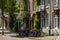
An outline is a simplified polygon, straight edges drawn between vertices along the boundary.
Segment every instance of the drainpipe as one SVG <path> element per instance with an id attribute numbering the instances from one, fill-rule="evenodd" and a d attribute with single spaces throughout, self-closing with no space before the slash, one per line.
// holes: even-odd
<path id="1" fill-rule="evenodd" d="M 50 1 L 50 22 L 49 31 L 49 35 L 51 35 L 51 0 Z"/>
<path id="2" fill-rule="evenodd" d="M 60 11 L 59 11 L 60 9 L 59 0 L 58 1 L 58 12 L 59 10 L 58 14 L 59 12 L 58 20 L 58 25 L 59 27 L 57 28 L 60 28 Z"/>
<path id="3" fill-rule="evenodd" d="M 52 33 L 52 22 L 53 24 L 52 19 L 52 14 L 53 10 L 52 5 L 53 7 L 52 2 L 52 0 L 50 0 L 50 22 L 49 31 L 49 35 L 53 34 Z"/>

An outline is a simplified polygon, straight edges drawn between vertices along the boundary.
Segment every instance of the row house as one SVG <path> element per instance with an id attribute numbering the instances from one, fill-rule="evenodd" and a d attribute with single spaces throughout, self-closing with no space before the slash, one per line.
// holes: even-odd
<path id="1" fill-rule="evenodd" d="M 41 20 L 40 23 L 41 24 L 40 27 L 42 28 L 43 32 L 48 32 L 49 33 L 50 31 L 51 34 L 56 32 L 56 30 L 59 34 L 60 24 L 60 0 L 40 0 L 39 3 L 40 1 L 39 5 L 37 5 L 36 9 L 36 13 L 40 15 L 37 16 L 41 17 L 38 19 Z"/>

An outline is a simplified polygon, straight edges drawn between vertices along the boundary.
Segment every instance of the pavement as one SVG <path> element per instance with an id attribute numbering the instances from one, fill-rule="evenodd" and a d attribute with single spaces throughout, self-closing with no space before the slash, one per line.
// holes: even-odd
<path id="1" fill-rule="evenodd" d="M 57 36 L 59 37 L 55 40 L 60 40 L 60 36 Z"/>
<path id="2" fill-rule="evenodd" d="M 0 29 L 0 40 L 60 40 L 60 36 L 51 36 L 39 37 L 19 37 L 15 35 L 18 35 L 18 33 L 10 33 L 9 31 L 5 30 L 4 31 L 5 34 L 3 35 L 1 35 L 2 31 L 2 29 Z"/>
<path id="3" fill-rule="evenodd" d="M 0 32 L 0 40 L 59 40 L 60 38 L 60 36 L 51 36 L 39 37 L 20 37 L 16 36 L 19 34 L 17 33 L 11 33 L 7 31 L 6 30 L 4 35 L 1 35 L 1 30 Z"/>
<path id="4" fill-rule="evenodd" d="M 18 35 L 18 33 L 11 33 L 7 31 L 6 30 L 4 35 L 1 35 L 1 30 L 0 32 L 0 40 L 59 40 L 60 38 L 60 36 L 51 36 L 39 37 L 19 37 L 15 35 Z"/>
<path id="5" fill-rule="evenodd" d="M 52 36 L 40 37 L 16 37 L 16 34 L 9 34 L 1 35 L 0 33 L 0 40 L 55 40 L 59 37 L 57 36 Z"/>

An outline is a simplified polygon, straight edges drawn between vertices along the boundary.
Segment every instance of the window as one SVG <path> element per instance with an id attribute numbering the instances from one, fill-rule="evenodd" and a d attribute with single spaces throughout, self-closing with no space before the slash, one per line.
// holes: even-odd
<path id="1" fill-rule="evenodd" d="M 53 0 L 53 4 L 56 5 L 56 0 Z"/>
<path id="2" fill-rule="evenodd" d="M 54 27 L 58 27 L 58 18 L 55 18 L 54 21 Z"/>
<path id="3" fill-rule="evenodd" d="M 44 27 L 44 13 L 42 13 L 41 18 L 41 27 Z M 45 26 L 48 27 L 48 14 L 45 14 Z"/>
<path id="4" fill-rule="evenodd" d="M 45 26 L 48 27 L 48 14 L 45 14 Z"/>
<path id="5" fill-rule="evenodd" d="M 30 4 L 29 0 L 27 4 L 28 8 L 28 12 L 30 9 Z"/>
<path id="6" fill-rule="evenodd" d="M 47 6 L 49 4 L 49 0 L 45 0 L 45 5 Z M 41 5 L 44 5 L 44 0 L 41 0 Z"/>
<path id="7" fill-rule="evenodd" d="M 45 5 L 48 6 L 49 2 L 49 0 L 45 0 Z"/>
<path id="8" fill-rule="evenodd" d="M 44 5 L 44 0 L 41 0 L 41 5 Z"/>
<path id="9" fill-rule="evenodd" d="M 58 5 L 58 0 L 53 0 L 53 5 Z"/>

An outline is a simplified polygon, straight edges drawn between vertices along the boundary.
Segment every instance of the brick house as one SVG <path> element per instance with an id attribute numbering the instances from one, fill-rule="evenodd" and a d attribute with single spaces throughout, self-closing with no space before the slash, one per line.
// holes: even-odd
<path id="1" fill-rule="evenodd" d="M 48 32 L 49 34 L 49 30 L 51 30 L 51 34 L 54 33 L 57 33 L 58 32 L 59 34 L 60 22 L 60 15 L 59 17 L 60 13 L 60 0 L 40 0 L 40 4 L 36 7 L 36 13 L 40 13 L 40 18 L 41 22 L 40 20 L 41 23 L 40 28 L 41 26 L 44 32 Z M 56 32 L 56 31 L 57 31 L 57 32 Z"/>

